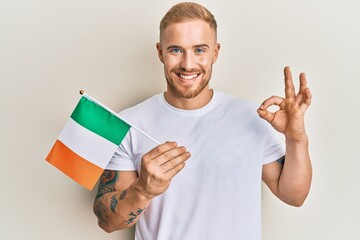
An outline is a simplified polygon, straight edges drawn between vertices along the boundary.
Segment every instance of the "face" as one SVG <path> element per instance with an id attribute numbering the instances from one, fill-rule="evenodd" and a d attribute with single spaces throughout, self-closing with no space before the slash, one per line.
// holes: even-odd
<path id="1" fill-rule="evenodd" d="M 205 91 L 209 91 L 209 81 L 211 77 L 212 70 L 212 66 L 215 62 L 217 58 L 220 46 L 216 41 L 215 30 L 211 28 L 209 24 L 201 20 L 196 20 L 170 24 L 163 32 L 161 36 L 161 41 L 157 45 L 158 55 L 164 66 L 165 77 L 167 81 L 167 91 L 172 97 L 181 98 L 193 98 Z"/>

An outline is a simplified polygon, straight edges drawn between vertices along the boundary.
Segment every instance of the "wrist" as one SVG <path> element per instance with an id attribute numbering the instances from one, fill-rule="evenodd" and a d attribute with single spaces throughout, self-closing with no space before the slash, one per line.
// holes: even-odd
<path id="1" fill-rule="evenodd" d="M 285 133 L 285 138 L 286 142 L 303 143 L 308 142 L 308 137 L 306 133 L 304 131 L 304 133 L 293 135 L 286 135 Z"/>
<path id="2" fill-rule="evenodd" d="M 287 145 L 289 144 L 302 145 L 308 145 L 308 138 L 306 134 L 303 134 L 303 135 L 295 137 L 289 137 L 285 136 L 285 140 Z"/>
<path id="3" fill-rule="evenodd" d="M 151 194 L 149 194 L 139 180 L 139 178 L 132 183 L 130 187 L 133 189 L 135 194 L 138 199 L 142 201 L 151 200 L 154 196 Z"/>

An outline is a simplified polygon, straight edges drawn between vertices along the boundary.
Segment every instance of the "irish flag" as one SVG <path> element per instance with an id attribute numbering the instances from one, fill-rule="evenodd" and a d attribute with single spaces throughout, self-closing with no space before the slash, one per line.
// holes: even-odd
<path id="1" fill-rule="evenodd" d="M 81 98 L 51 150 L 47 156 L 46 160 L 81 185 L 90 190 L 93 188 L 115 152 L 118 146 L 122 141 L 131 127 L 130 125 L 118 117 L 119 116 L 85 93 Z"/>

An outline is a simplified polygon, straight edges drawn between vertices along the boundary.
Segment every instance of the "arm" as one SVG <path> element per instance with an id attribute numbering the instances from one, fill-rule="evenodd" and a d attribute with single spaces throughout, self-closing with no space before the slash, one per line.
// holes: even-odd
<path id="1" fill-rule="evenodd" d="M 303 204 L 309 192 L 312 176 L 312 169 L 307 147 L 307 142 L 301 143 L 292 143 L 286 142 L 286 149 L 285 160 L 284 164 L 279 163 L 276 161 L 263 166 L 263 180 L 274 194 L 280 199 L 290 205 L 299 207 Z"/>
<path id="2" fill-rule="evenodd" d="M 284 164 L 276 162 L 270 163 L 263 166 L 263 180 L 274 194 L 283 201 L 294 206 L 301 206 L 305 200 L 309 192 L 312 178 L 312 170 L 310 158 L 308 150 L 308 138 L 305 131 L 304 122 L 304 116 L 305 112 L 311 103 L 311 95 L 304 73 L 300 74 L 300 88 L 298 94 L 296 94 L 292 80 L 290 69 L 287 66 L 284 71 L 285 79 L 285 98 L 274 96 L 264 101 L 258 110 L 259 116 L 267 121 L 278 131 L 285 135 L 286 143 L 286 147 L 285 160 Z M 273 114 L 266 109 L 272 105 L 279 106 L 280 109 Z"/>
<path id="3" fill-rule="evenodd" d="M 185 165 L 185 161 L 190 157 L 190 153 L 183 147 L 178 147 L 176 143 L 172 142 L 168 142 L 158 146 L 143 156 L 142 161 L 140 176 L 138 177 L 135 171 L 122 172 L 118 171 L 105 170 L 101 177 L 98 192 L 94 204 L 94 212 L 98 219 L 99 226 L 107 232 L 128 228 L 134 225 L 138 220 L 140 215 L 143 213 L 154 197 L 166 191 L 172 179 Z"/>
<path id="4" fill-rule="evenodd" d="M 111 232 L 117 229 L 123 229 L 131 226 L 135 219 L 134 219 L 133 212 L 137 213 L 142 210 L 149 204 L 150 200 L 142 199 L 140 194 L 136 192 L 136 188 L 133 187 L 134 183 L 137 178 L 137 173 L 134 171 L 124 172 L 109 170 L 105 170 L 101 177 L 98 190 L 94 204 L 94 212 L 98 219 L 99 226 L 107 232 Z"/>

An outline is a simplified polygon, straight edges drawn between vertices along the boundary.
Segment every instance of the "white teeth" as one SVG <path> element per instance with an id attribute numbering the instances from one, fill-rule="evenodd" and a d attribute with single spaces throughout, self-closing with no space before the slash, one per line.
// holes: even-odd
<path id="1" fill-rule="evenodd" d="M 191 80 L 197 77 L 198 75 L 199 74 L 189 75 L 185 75 L 179 74 L 180 77 L 186 80 Z"/>

